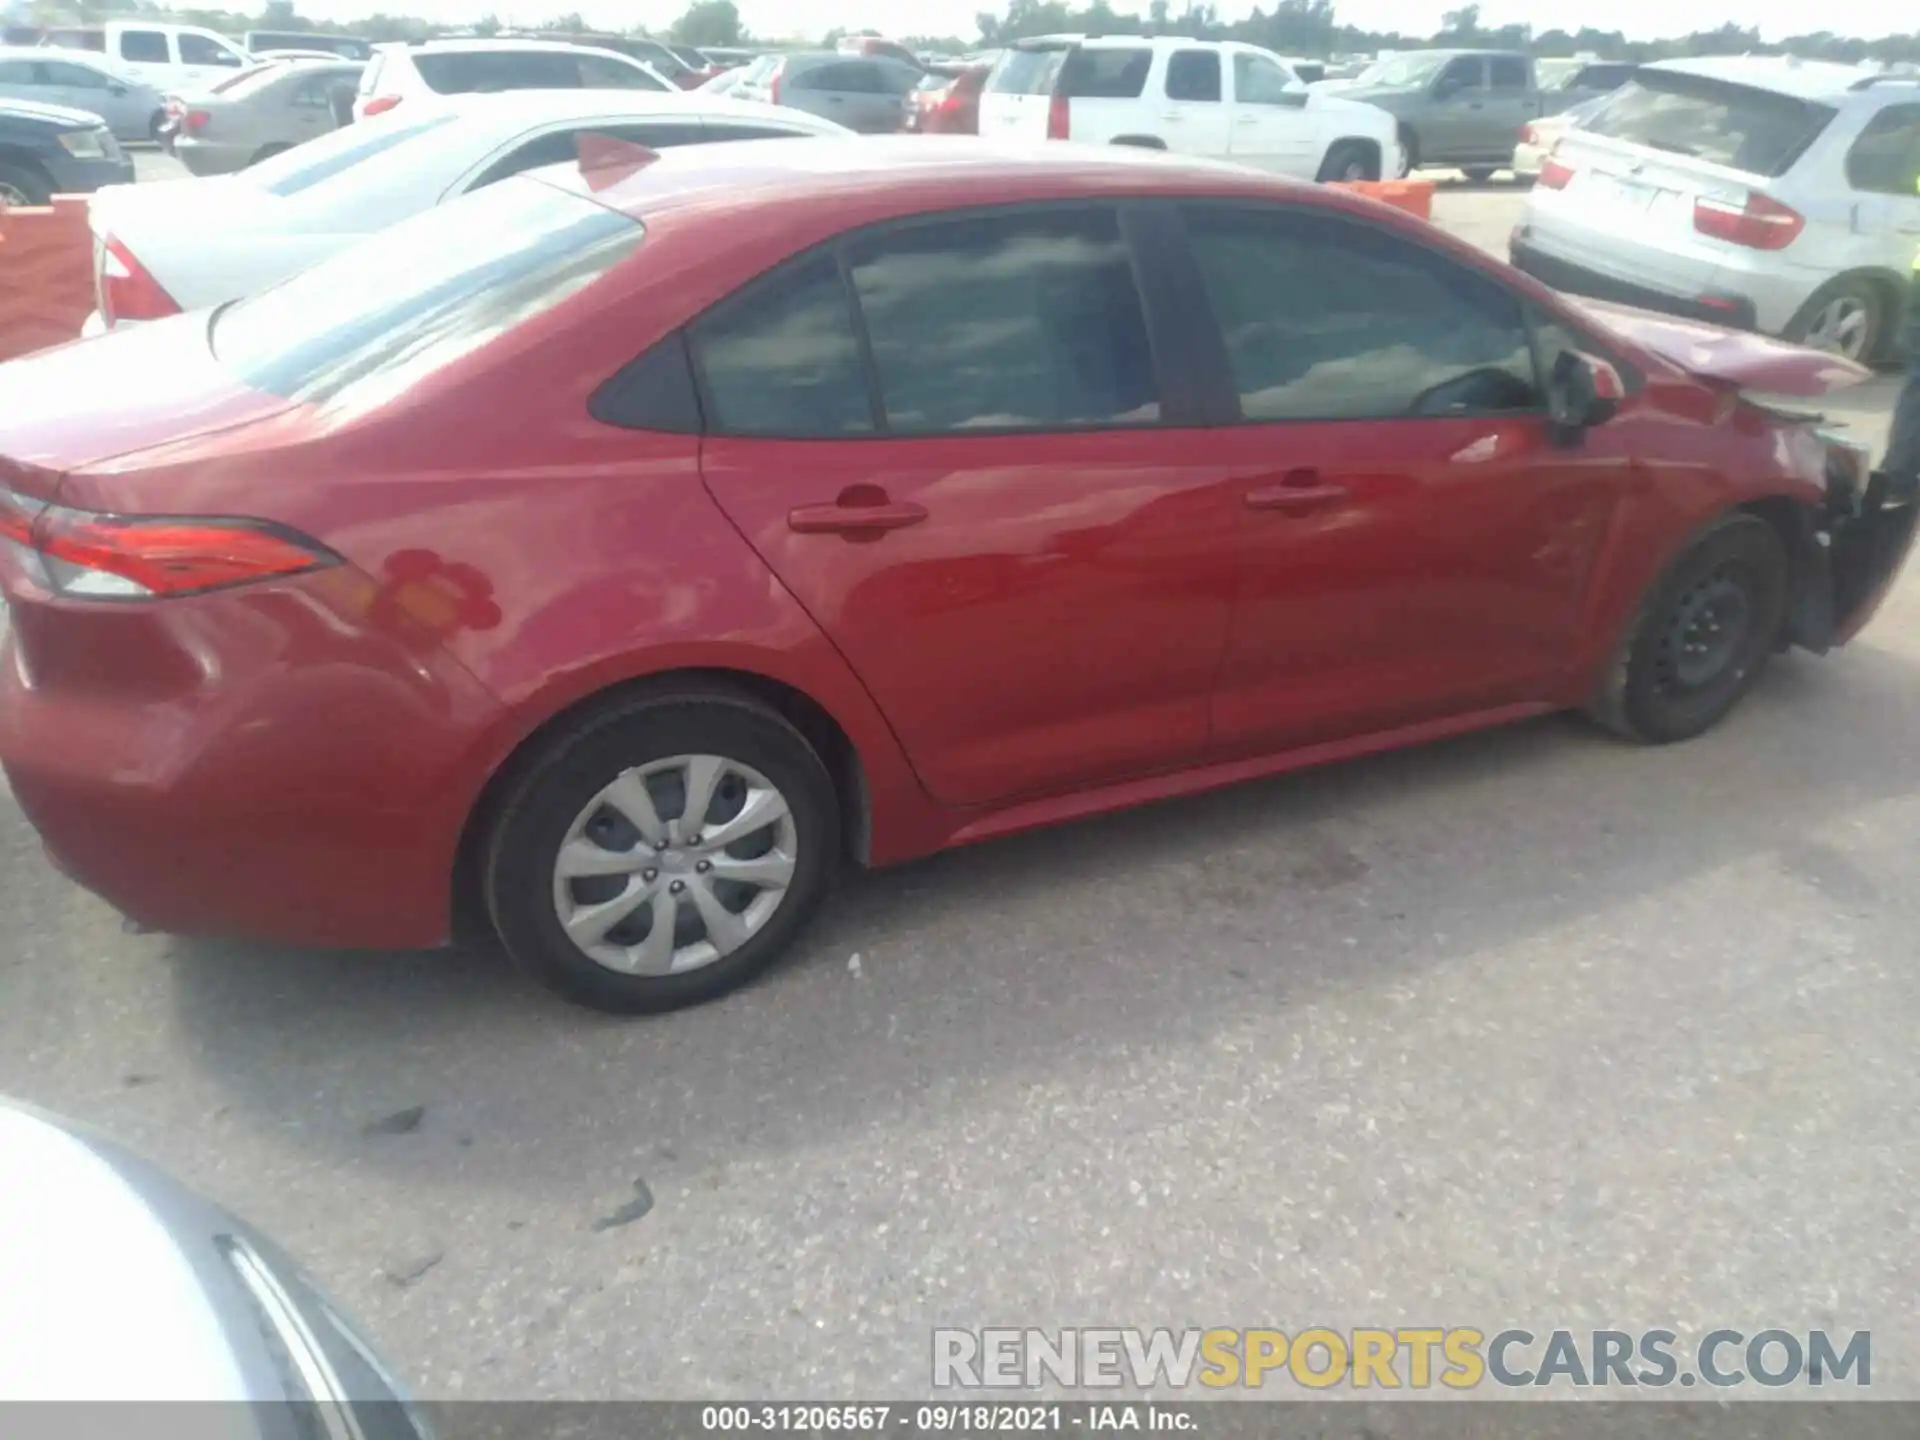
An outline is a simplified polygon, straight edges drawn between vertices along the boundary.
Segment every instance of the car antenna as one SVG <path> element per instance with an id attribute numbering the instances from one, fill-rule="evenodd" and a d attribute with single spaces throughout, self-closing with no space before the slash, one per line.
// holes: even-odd
<path id="1" fill-rule="evenodd" d="M 579 170 L 590 190 L 597 191 L 610 186 L 660 159 L 657 152 L 641 144 L 612 136 L 583 131 L 577 138 L 576 143 Z"/>

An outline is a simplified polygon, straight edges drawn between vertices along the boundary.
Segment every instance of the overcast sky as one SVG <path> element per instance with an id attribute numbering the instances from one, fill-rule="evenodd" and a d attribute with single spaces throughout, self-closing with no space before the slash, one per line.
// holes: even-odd
<path id="1" fill-rule="evenodd" d="M 1727 0 L 1614 0 L 1581 16 L 1598 26 L 1621 29 L 1631 38 L 1662 38 L 1716 27 L 1737 16 L 1760 27 L 1764 38 L 1773 39 L 1832 25 L 1838 31 L 1876 37 L 1900 27 L 1907 12 L 1888 6 L 1880 23 L 1869 23 L 1873 7 L 1849 7 L 1847 21 L 1795 0 L 1749 0 L 1737 8 Z M 969 0 L 735 0 L 746 26 L 757 35 L 817 35 L 835 26 L 875 28 L 889 33 L 974 36 L 974 17 L 983 8 L 1002 10 L 1004 6 Z M 448 23 L 474 20 L 492 10 L 510 23 L 526 23 L 577 10 L 596 27 L 624 30 L 636 24 L 663 30 L 686 9 L 685 0 L 503 0 L 496 6 L 480 0 L 301 0 L 299 9 L 318 18 L 350 20 L 378 10 L 414 14 Z M 1334 0 L 1340 21 L 1369 29 L 1427 35 L 1438 29 L 1442 12 L 1456 7 L 1460 0 Z M 1564 4 L 1482 0 L 1482 23 L 1492 26 L 1519 21 L 1541 29 L 1579 26 Z M 1217 8 L 1229 20 L 1246 14 L 1253 5 L 1227 0 Z M 1120 0 L 1115 0 L 1115 10 L 1146 9 Z"/>

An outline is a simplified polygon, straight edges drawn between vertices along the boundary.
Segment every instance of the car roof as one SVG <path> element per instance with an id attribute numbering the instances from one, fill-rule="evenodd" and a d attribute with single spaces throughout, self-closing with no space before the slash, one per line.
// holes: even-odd
<path id="1" fill-rule="evenodd" d="M 1781 56 L 1721 56 L 1665 60 L 1639 67 L 1642 72 L 1665 72 L 1695 75 L 1808 100 L 1835 100 L 1845 96 L 1866 76 L 1856 67 L 1828 61 L 1807 61 Z"/>
<path id="2" fill-rule="evenodd" d="M 972 137 L 876 136 L 774 139 L 672 149 L 642 169 L 598 188 L 592 198 L 606 206 L 647 221 L 688 209 L 734 211 L 773 209 L 796 220 L 813 212 L 859 214 L 859 223 L 935 210 L 1109 196 L 1176 194 L 1318 198 L 1335 205 L 1346 198 L 1317 185 L 1290 181 L 1241 166 L 1131 147 L 991 141 Z M 564 167 L 544 174 L 567 189 L 588 188 L 578 171 Z"/>
<path id="3" fill-rule="evenodd" d="M 503 38 L 469 39 L 434 38 L 421 42 L 388 42 L 374 47 L 379 50 L 403 53 L 421 51 L 444 52 L 507 52 L 564 50 L 617 55 L 628 61 L 633 58 L 605 48 L 563 40 L 534 37 L 507 37 Z"/>

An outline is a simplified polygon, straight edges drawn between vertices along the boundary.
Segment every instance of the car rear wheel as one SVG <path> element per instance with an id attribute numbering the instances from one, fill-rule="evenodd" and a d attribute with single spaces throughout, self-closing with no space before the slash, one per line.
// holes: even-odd
<path id="1" fill-rule="evenodd" d="M 1590 715 L 1615 733 L 1648 743 L 1669 743 L 1696 737 L 1721 720 L 1754 682 L 1777 643 L 1787 610 L 1790 572 L 1787 554 L 1778 532 L 1762 518 L 1741 514 L 1723 519 L 1698 538 L 1653 586 L 1630 624 Z"/>
<path id="2" fill-rule="evenodd" d="M 495 929 L 514 960 L 538 981 L 577 1003 L 616 1013 L 658 1013 L 712 1000 L 748 981 L 780 955 L 818 903 L 839 855 L 839 813 L 829 773 L 803 737 L 779 715 L 748 699 L 723 692 L 694 691 L 619 702 L 563 729 L 522 769 L 494 828 L 484 867 L 484 898 Z"/>
<path id="3" fill-rule="evenodd" d="M 1783 337 L 1814 349 L 1864 363 L 1872 361 L 1880 351 L 1886 331 L 1887 297 L 1878 285 L 1860 278 L 1842 278 L 1820 289 L 1790 321 Z"/>
<path id="4" fill-rule="evenodd" d="M 0 204 L 15 206 L 43 206 L 51 202 L 52 184 L 45 175 L 31 167 L 13 163 L 0 163 Z"/>
<path id="5" fill-rule="evenodd" d="M 1317 178 L 1321 182 L 1336 182 L 1349 183 L 1373 181 L 1380 179 L 1380 164 L 1377 152 L 1363 142 L 1344 140 L 1337 142 L 1329 149 Z"/>

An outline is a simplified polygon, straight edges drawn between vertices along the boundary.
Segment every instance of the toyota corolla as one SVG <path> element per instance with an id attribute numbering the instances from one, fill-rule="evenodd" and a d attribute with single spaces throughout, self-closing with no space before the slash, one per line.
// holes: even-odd
<path id="1" fill-rule="evenodd" d="M 578 166 L 517 176 L 414 219 L 271 291 L 0 369 L 0 571 L 13 622 L 0 663 L 0 760 L 55 863 L 145 927 L 303 944 L 430 947 L 476 916 L 532 975 L 580 1002 L 618 1011 L 658 1011 L 714 997 L 757 973 L 791 942 L 836 871 L 1566 708 L 1643 742 L 1685 741 L 1725 717 L 1776 650 L 1834 648 L 1865 625 L 1911 544 L 1915 507 L 1777 395 L 1813 396 L 1864 377 L 1855 365 L 1745 334 L 1570 301 L 1422 223 L 1343 192 L 1144 153 L 922 138 L 860 145 L 787 139 L 665 153 L 604 147 Z"/>

